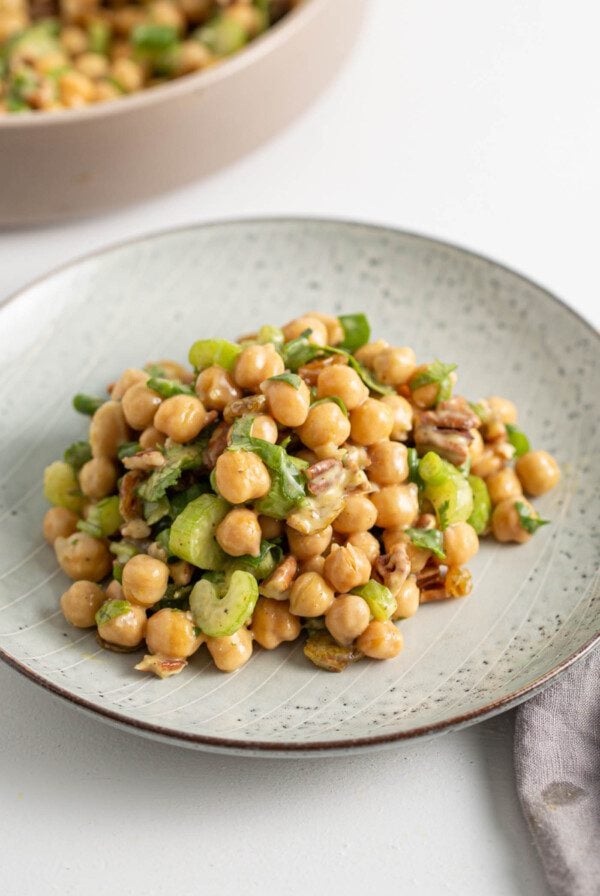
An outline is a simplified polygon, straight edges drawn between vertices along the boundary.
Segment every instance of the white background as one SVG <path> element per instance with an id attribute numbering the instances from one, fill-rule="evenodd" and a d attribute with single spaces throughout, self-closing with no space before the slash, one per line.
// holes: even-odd
<path id="1" fill-rule="evenodd" d="M 488 254 L 543 283 L 596 324 L 600 322 L 597 277 L 600 195 L 600 76 L 597 47 L 600 19 L 597 3 L 550 0 L 454 0 L 373 0 L 360 41 L 336 82 L 291 128 L 241 162 L 206 181 L 108 217 L 0 234 L 0 298 L 4 298 L 37 275 L 85 252 L 140 233 L 211 218 L 294 213 L 358 218 L 425 232 Z M 380 753 L 328 760 L 252 760 L 213 756 L 157 744 L 110 728 L 59 703 L 5 667 L 0 667 L 0 888 L 4 896 L 155 894 L 166 892 L 309 894 L 315 892 L 479 896 L 541 896 L 548 892 L 516 799 L 512 766 L 512 716 L 508 714 L 462 732 Z"/>

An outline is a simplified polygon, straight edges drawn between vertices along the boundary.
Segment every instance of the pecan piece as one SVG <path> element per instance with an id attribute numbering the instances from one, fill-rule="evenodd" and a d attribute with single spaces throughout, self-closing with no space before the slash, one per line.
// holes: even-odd
<path id="1" fill-rule="evenodd" d="M 296 558 L 291 555 L 283 559 L 276 568 L 259 586 L 259 593 L 264 596 L 277 600 L 286 600 L 297 571 L 298 566 Z"/>
<path id="2" fill-rule="evenodd" d="M 407 579 L 411 572 L 411 565 L 406 544 L 399 542 L 393 546 L 390 552 L 379 556 L 376 560 L 374 566 L 376 572 L 383 582 L 389 589 L 393 595 L 397 594 Z"/>
<path id="3" fill-rule="evenodd" d="M 308 490 L 311 494 L 316 495 L 321 494 L 341 485 L 344 477 L 344 470 L 341 462 L 333 457 L 317 461 L 306 469 L 305 474 L 308 481 Z"/>
<path id="4" fill-rule="evenodd" d="M 230 427 L 226 422 L 222 421 L 217 426 L 211 435 L 203 457 L 204 463 L 209 470 L 212 470 L 215 466 L 219 456 L 221 455 L 227 446 Z"/>
<path id="5" fill-rule="evenodd" d="M 415 412 L 414 422 L 414 441 L 420 456 L 431 450 L 458 466 L 465 463 L 469 454 L 469 446 L 473 438 L 471 430 L 480 426 L 480 420 L 471 409 L 465 399 L 459 396 L 440 403 L 435 409 Z"/>
<path id="6" fill-rule="evenodd" d="M 337 643 L 327 631 L 317 631 L 309 635 L 304 647 L 304 654 L 315 666 L 330 672 L 342 672 L 348 665 L 361 659 L 364 655 L 354 645 L 344 646 Z"/>
<path id="7" fill-rule="evenodd" d="M 226 423 L 231 424 L 236 418 L 249 414 L 261 414 L 265 412 L 267 401 L 265 395 L 251 395 L 240 399 L 236 399 L 225 406 L 223 413 L 223 417 Z"/>
<path id="8" fill-rule="evenodd" d="M 122 461 L 123 465 L 129 470 L 134 470 L 149 471 L 160 468 L 165 465 L 166 461 L 164 454 L 157 450 L 153 449 L 147 449 L 128 457 L 124 457 Z"/>
<path id="9" fill-rule="evenodd" d="M 143 517 L 143 508 L 141 499 L 137 495 L 137 487 L 143 481 L 144 477 L 141 471 L 137 470 L 128 471 L 122 478 L 119 487 L 119 509 L 121 516 L 125 522 Z"/>

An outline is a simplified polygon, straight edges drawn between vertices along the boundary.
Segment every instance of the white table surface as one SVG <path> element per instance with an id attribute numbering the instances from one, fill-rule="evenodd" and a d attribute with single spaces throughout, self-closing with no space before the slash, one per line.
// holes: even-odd
<path id="1" fill-rule="evenodd" d="M 306 894 L 324 892 L 471 896 L 541 896 L 548 891 L 516 798 L 512 762 L 512 713 L 430 741 L 340 760 L 257 760 L 221 757 L 158 744 L 117 730 L 82 715 L 0 665 L 0 889 L 4 896 L 143 894 L 169 892 Z M 435 235 L 489 255 L 542 282 L 597 325 L 600 321 L 597 274 L 600 191 L 600 83 L 597 44 L 600 14 L 595 3 L 530 0 L 432 2 L 428 0 L 373 0 L 359 45 L 335 83 L 290 129 L 242 161 L 202 183 L 101 218 L 0 234 L 0 299 L 51 268 L 87 252 L 137 234 L 200 220 L 271 214 L 309 214 L 364 219 Z"/>

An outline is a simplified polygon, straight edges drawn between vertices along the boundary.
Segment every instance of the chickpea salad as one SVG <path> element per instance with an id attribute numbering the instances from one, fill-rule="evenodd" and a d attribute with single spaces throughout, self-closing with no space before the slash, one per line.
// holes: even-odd
<path id="1" fill-rule="evenodd" d="M 91 417 L 88 439 L 75 442 L 44 471 L 44 489 L 51 506 L 42 526 L 63 571 L 74 581 L 59 601 L 66 621 L 79 628 L 96 628 L 99 644 L 116 652 L 146 651 L 134 668 L 164 678 L 183 671 L 192 655 L 205 645 L 218 670 L 235 671 L 250 659 L 255 643 L 268 651 L 303 636 L 305 657 L 320 668 L 337 673 L 364 657 L 380 660 L 395 658 L 404 647 L 400 621 L 414 615 L 422 604 L 465 597 L 473 587 L 468 565 L 486 535 L 502 542 L 526 543 L 547 520 L 542 520 L 528 499 L 548 492 L 560 479 L 560 467 L 548 452 L 533 449 L 517 422 L 517 408 L 509 399 L 496 396 L 471 402 L 456 392 L 456 365 L 437 360 L 418 365 L 414 350 L 371 340 L 370 324 L 363 313 L 333 316 L 311 311 L 280 328 L 269 324 L 234 342 L 219 338 L 196 340 L 189 350 L 189 367 L 168 359 L 125 370 L 102 397 L 75 395 L 74 409 Z"/>
<path id="2" fill-rule="evenodd" d="M 76 108 L 117 98 L 186 74 L 203 70 L 238 51 L 290 11 L 300 0 L 145 0 L 134 2 L 123 0 L 0 0 L 0 114 Z"/>

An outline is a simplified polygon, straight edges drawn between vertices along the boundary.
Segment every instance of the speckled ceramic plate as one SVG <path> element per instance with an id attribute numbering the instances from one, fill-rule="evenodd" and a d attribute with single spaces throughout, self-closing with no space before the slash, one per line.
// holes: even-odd
<path id="1" fill-rule="evenodd" d="M 596 452 L 600 389 L 598 337 L 582 320 L 544 290 L 505 268 L 463 250 L 415 235 L 361 225 L 319 221 L 279 220 L 225 223 L 185 229 L 136 241 L 77 262 L 34 284 L 0 310 L 2 438 L 0 448 L 0 653 L 7 662 L 42 686 L 79 707 L 140 733 L 203 749 L 257 753 L 344 752 L 358 747 L 381 746 L 477 721 L 527 698 L 588 650 L 600 635 L 597 499 L 600 486 Z M 233 675 L 217 673 L 203 648 L 182 675 L 162 682 L 133 671 L 133 658 L 101 651 L 93 635 L 67 626 L 57 606 L 67 582 L 39 533 L 45 504 L 40 485 L 44 466 L 85 431 L 85 422 L 69 409 L 74 391 L 97 392 L 126 366 L 165 356 L 185 358 L 191 340 L 215 334 L 230 338 L 253 329 L 257 322 L 281 323 L 309 308 L 368 312 L 375 333 L 399 344 L 412 344 L 421 359 L 441 358 L 459 363 L 460 391 L 474 398 L 498 393 L 515 399 L 532 443 L 555 454 L 565 471 L 559 488 L 536 503 L 543 516 L 553 521 L 524 546 L 485 544 L 471 566 L 476 584 L 470 598 L 424 607 L 403 625 L 406 647 L 397 659 L 383 663 L 365 661 L 336 676 L 318 671 L 303 658 L 301 642 L 273 652 L 256 650 L 249 664 Z"/>

